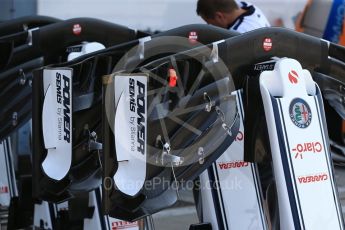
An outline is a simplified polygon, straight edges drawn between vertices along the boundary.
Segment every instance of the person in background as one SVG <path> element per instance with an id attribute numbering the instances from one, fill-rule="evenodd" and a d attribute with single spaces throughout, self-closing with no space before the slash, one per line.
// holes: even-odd
<path id="1" fill-rule="evenodd" d="M 241 2 L 234 0 L 198 0 L 196 12 L 206 23 L 226 29 L 233 30 L 242 33 L 264 27 L 268 27 L 271 25 L 261 10 L 257 7 L 246 2 Z M 274 189 L 267 189 L 270 187 L 274 188 L 273 175 L 271 165 L 269 162 L 264 160 L 263 163 L 258 164 L 261 187 L 264 194 L 268 194 L 271 194 Z M 268 149 L 267 144 L 262 138 L 259 138 L 256 144 L 260 145 L 260 151 L 265 151 Z M 265 125 L 263 114 L 258 114 L 259 123 Z M 196 201 L 198 213 L 201 213 L 201 202 Z M 269 206 L 267 197 L 265 195 L 264 198 Z M 264 136 L 260 131 L 257 136 Z M 275 208 L 274 206 L 271 212 L 275 213 Z M 199 197 L 196 194 L 195 197 Z M 268 186 L 272 184 L 273 186 Z"/>
<path id="2" fill-rule="evenodd" d="M 256 29 L 264 27 L 269 27 L 270 25 L 267 19 L 260 9 L 253 5 L 245 2 L 240 2 L 233 0 L 198 0 L 196 12 L 207 23 L 212 25 L 231 30 L 234 30 L 241 33 L 247 32 Z"/>

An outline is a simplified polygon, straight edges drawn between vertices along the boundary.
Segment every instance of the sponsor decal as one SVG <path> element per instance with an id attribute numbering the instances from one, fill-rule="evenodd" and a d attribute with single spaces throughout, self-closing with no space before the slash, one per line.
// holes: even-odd
<path id="1" fill-rule="evenodd" d="M 146 146 L 146 89 L 146 85 L 140 81 L 136 80 L 132 78 L 129 78 L 129 109 L 132 114 L 130 117 L 131 137 L 131 151 L 135 152 L 135 140 L 137 143 L 137 151 L 143 155 L 145 154 Z"/>
<path id="2" fill-rule="evenodd" d="M 66 50 L 67 53 L 77 52 L 81 52 L 82 51 L 82 47 L 84 46 L 80 45 L 77 45 L 79 46 L 75 46 L 67 47 Z"/>
<path id="3" fill-rule="evenodd" d="M 116 222 L 112 222 L 112 230 L 128 229 L 133 228 L 134 228 L 138 227 L 138 222 L 134 222 L 120 221 L 114 221 Z"/>
<path id="4" fill-rule="evenodd" d="M 328 180 L 329 177 L 327 173 L 323 173 L 319 174 L 306 176 L 302 176 L 298 177 L 298 181 L 300 184 L 315 183 L 324 181 Z"/>
<path id="5" fill-rule="evenodd" d="M 9 191 L 8 186 L 0 186 L 0 194 L 5 194 L 9 193 Z"/>
<path id="6" fill-rule="evenodd" d="M 289 81 L 293 84 L 297 84 L 298 82 L 299 77 L 296 71 L 292 70 L 291 70 L 288 75 Z"/>
<path id="7" fill-rule="evenodd" d="M 254 67 L 254 71 L 258 71 L 261 72 L 266 71 L 270 71 L 274 70 L 275 64 L 276 63 L 268 63 L 266 64 L 256 64 Z"/>
<path id="8" fill-rule="evenodd" d="M 146 130 L 146 94 L 145 96 L 146 90 L 146 85 L 139 81 L 137 81 L 138 92 L 137 99 L 137 109 L 138 107 L 137 116 L 138 114 L 137 121 L 138 128 L 137 131 L 137 140 L 138 144 L 137 149 L 140 153 L 144 155 L 145 153 L 145 146 L 146 142 L 145 138 Z"/>
<path id="9" fill-rule="evenodd" d="M 197 42 L 198 38 L 197 32 L 193 31 L 189 33 L 189 37 L 188 37 L 190 42 L 193 43 Z"/>
<path id="10" fill-rule="evenodd" d="M 82 26 L 81 28 L 80 24 L 74 24 L 73 27 L 73 34 L 76 35 L 80 35 L 82 31 Z"/>
<path id="11" fill-rule="evenodd" d="M 56 73 L 56 85 L 57 99 L 57 103 L 61 104 L 62 102 L 62 89 L 61 91 L 62 86 L 61 84 L 62 82 L 61 75 L 60 73 Z"/>
<path id="12" fill-rule="evenodd" d="M 263 42 L 263 49 L 267 52 L 271 50 L 273 46 L 273 43 L 271 38 L 265 38 Z"/>
<path id="13" fill-rule="evenodd" d="M 248 167 L 249 165 L 249 163 L 248 162 L 240 161 L 236 161 L 234 162 L 230 162 L 218 163 L 218 165 L 221 170 L 225 170 L 235 168 L 239 168 Z"/>
<path id="14" fill-rule="evenodd" d="M 294 98 L 290 104 L 289 111 L 290 117 L 292 121 L 297 127 L 302 128 L 307 128 L 310 124 L 312 119 L 312 115 L 311 110 L 308 104 L 303 99 L 297 98 L 295 100 Z"/>
<path id="15" fill-rule="evenodd" d="M 62 127 L 63 129 L 63 138 L 67 143 L 70 143 L 71 139 L 71 133 L 70 135 L 71 125 L 71 79 L 64 75 L 58 72 L 56 74 L 56 85 L 57 99 L 57 103 L 63 105 L 63 108 L 59 108 L 58 111 L 58 115 L 62 116 L 58 119 L 58 132 L 59 140 L 61 140 L 62 139 L 61 134 L 62 136 Z"/>
<path id="16" fill-rule="evenodd" d="M 130 100 L 129 98 L 130 102 L 130 110 L 131 112 L 135 112 L 136 111 L 136 107 L 135 90 L 135 80 L 131 78 L 129 80 L 129 92 Z"/>
<path id="17" fill-rule="evenodd" d="M 319 153 L 323 151 L 323 147 L 321 143 L 319 142 L 309 142 L 307 143 L 299 144 L 293 149 L 292 150 L 295 154 L 295 159 L 299 158 L 302 159 L 303 159 L 303 153 L 309 152 L 310 153 Z"/>

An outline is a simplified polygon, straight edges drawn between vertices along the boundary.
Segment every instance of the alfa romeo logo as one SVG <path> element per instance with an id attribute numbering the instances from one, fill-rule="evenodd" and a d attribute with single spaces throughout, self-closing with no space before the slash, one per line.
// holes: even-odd
<path id="1" fill-rule="evenodd" d="M 297 127 L 302 128 L 307 128 L 310 124 L 312 119 L 312 115 L 311 110 L 308 104 L 303 99 L 297 98 L 293 100 L 292 101 L 289 109 L 290 117 L 292 121 Z"/>

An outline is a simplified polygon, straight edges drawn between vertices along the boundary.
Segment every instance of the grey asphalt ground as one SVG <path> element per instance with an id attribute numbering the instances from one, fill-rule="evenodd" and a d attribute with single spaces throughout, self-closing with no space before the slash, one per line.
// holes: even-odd
<path id="1" fill-rule="evenodd" d="M 190 225 L 194 223 L 198 223 L 198 220 L 194 206 L 188 206 L 184 207 L 180 207 L 166 210 L 154 215 L 153 217 L 156 230 L 188 230 Z"/>
<path id="2" fill-rule="evenodd" d="M 173 207 L 162 211 L 153 215 L 154 224 L 155 226 L 155 230 L 188 230 L 190 225 L 194 224 L 199 222 L 194 204 L 193 196 L 191 191 L 181 191 L 179 192 L 181 200 Z"/>

